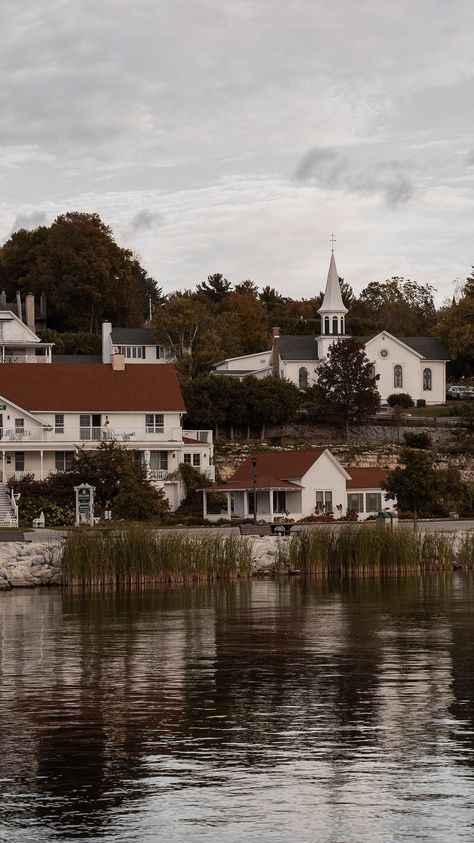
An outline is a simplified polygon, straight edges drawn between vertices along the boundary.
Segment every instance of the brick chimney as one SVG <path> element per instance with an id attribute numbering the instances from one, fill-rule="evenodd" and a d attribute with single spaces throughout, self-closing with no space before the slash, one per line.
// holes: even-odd
<path id="1" fill-rule="evenodd" d="M 117 353 L 112 353 L 110 356 L 110 360 L 113 371 L 121 372 L 119 371 L 125 371 L 125 355 Z"/>
<path id="2" fill-rule="evenodd" d="M 273 335 L 272 352 L 272 375 L 274 379 L 279 379 L 280 375 L 280 358 L 277 341 L 280 335 L 280 327 L 273 327 L 272 331 Z"/>
<path id="3" fill-rule="evenodd" d="M 25 318 L 26 324 L 29 329 L 34 332 L 35 330 L 35 296 L 31 293 L 27 293 L 25 299 Z"/>

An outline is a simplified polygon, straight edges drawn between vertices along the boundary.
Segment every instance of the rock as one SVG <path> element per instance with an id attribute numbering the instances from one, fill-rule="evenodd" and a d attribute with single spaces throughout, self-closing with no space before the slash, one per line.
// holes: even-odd
<path id="1" fill-rule="evenodd" d="M 61 577 L 61 566 L 62 544 L 16 543 L 0 544 L 0 590 L 16 587 L 29 587 L 53 585 L 59 585 Z"/>

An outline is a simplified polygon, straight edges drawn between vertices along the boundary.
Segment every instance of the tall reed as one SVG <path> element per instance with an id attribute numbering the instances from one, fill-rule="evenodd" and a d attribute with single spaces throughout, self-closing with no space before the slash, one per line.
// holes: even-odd
<path id="1" fill-rule="evenodd" d="M 455 563 L 467 567 L 474 566 L 474 534 L 466 534 L 456 547 L 456 540 L 453 534 L 435 533 L 415 534 L 403 528 L 392 531 L 377 528 L 371 529 L 350 526 L 336 529 L 322 528 L 307 530 L 294 534 L 290 543 L 289 566 L 306 574 L 317 573 L 368 573 L 378 571 L 390 573 L 413 572 L 434 569 L 447 569 Z"/>
<path id="2" fill-rule="evenodd" d="M 139 527 L 132 527 L 121 530 L 114 529 L 98 531 L 79 528 L 69 532 L 64 545 L 62 582 L 67 585 L 137 585 L 150 583 L 206 581 L 219 578 L 228 579 L 251 576 L 251 544 L 239 536 L 224 536 L 214 535 L 190 536 L 175 532 L 155 532 Z"/>

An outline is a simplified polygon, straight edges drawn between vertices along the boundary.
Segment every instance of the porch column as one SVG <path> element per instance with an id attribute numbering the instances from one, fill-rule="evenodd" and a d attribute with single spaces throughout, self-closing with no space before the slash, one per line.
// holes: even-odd
<path id="1" fill-rule="evenodd" d="M 274 513 L 273 510 L 273 491 L 271 488 L 269 491 L 269 504 L 270 522 L 273 522 Z"/>
<path id="2" fill-rule="evenodd" d="M 5 452 L 3 449 L 2 454 L 2 482 L 5 483 L 6 481 L 6 475 L 5 473 L 6 469 L 6 465 Z"/>
<path id="3" fill-rule="evenodd" d="M 42 481 L 44 478 L 44 473 L 43 468 L 44 470 L 44 461 L 43 463 L 44 454 L 43 450 L 40 450 L 40 480 Z"/>
<path id="4" fill-rule="evenodd" d="M 207 492 L 204 488 L 203 493 L 203 518 L 206 518 L 208 513 L 207 510 Z"/>
<path id="5" fill-rule="evenodd" d="M 144 459 L 144 463 L 146 468 L 149 469 L 150 467 L 150 450 L 145 450 L 143 451 Z"/>
<path id="6" fill-rule="evenodd" d="M 248 517 L 249 512 L 248 497 L 248 491 L 244 491 L 243 494 L 243 515 L 244 519 Z"/>
<path id="7" fill-rule="evenodd" d="M 232 496 L 231 498 L 232 493 L 231 492 L 227 492 L 227 512 L 229 520 L 231 520 L 232 514 Z"/>

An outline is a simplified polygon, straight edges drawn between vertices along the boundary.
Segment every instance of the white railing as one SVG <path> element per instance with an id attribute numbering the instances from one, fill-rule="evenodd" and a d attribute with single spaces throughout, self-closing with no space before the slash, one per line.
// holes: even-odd
<path id="1" fill-rule="evenodd" d="M 10 497 L 11 503 L 12 513 L 10 517 L 11 522 L 11 526 L 18 527 L 18 506 L 17 502 L 20 496 L 19 494 L 15 495 L 12 489 L 11 491 Z"/>
<path id="2" fill-rule="evenodd" d="M 171 472 L 165 469 L 149 469 L 148 471 L 149 479 L 153 481 L 162 481 L 166 480 L 169 476 Z"/>
<path id="3" fill-rule="evenodd" d="M 213 430 L 202 429 L 200 430 L 182 430 L 183 437 L 194 439 L 206 444 L 212 444 L 213 440 Z"/>
<path id="4" fill-rule="evenodd" d="M 147 427 L 132 429 L 121 429 L 89 426 L 87 427 L 80 427 L 56 429 L 47 427 L 41 428 L 0 428 L 0 441 L 19 443 L 38 442 L 67 442 L 110 441 L 115 440 L 119 442 L 182 442 L 182 428 L 163 428 L 165 429 Z"/>

